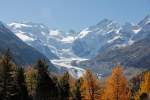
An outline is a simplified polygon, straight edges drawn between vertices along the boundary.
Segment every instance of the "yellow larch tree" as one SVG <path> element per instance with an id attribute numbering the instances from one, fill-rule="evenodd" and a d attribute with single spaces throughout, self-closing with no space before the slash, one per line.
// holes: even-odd
<path id="1" fill-rule="evenodd" d="M 149 94 L 150 94 L 150 72 L 146 72 L 144 75 L 144 77 L 142 81 L 140 86 L 140 90 L 141 92 L 145 92 Z"/>
<path id="2" fill-rule="evenodd" d="M 134 100 L 140 100 L 140 98 L 142 98 L 146 98 L 146 97 L 145 97 L 144 96 L 145 93 L 145 96 L 147 96 L 148 99 L 149 95 L 150 97 L 150 72 L 148 71 L 149 72 L 145 72 L 142 77 L 142 79 L 140 85 L 139 91 L 137 93 L 134 98 L 136 99 Z"/>
<path id="3" fill-rule="evenodd" d="M 35 94 L 35 90 L 37 81 L 36 80 L 37 74 L 37 70 L 35 69 L 31 66 L 27 68 L 25 72 L 26 79 L 27 87 L 29 95 L 30 96 L 34 96 Z"/>
<path id="4" fill-rule="evenodd" d="M 112 71 L 112 73 L 110 77 L 108 78 L 106 87 L 105 92 L 105 100 L 130 100 L 130 93 L 131 95 L 130 91 L 130 88 L 129 88 L 127 80 L 124 75 L 122 69 L 120 65 L 117 65 Z"/>
<path id="5" fill-rule="evenodd" d="M 94 76 L 90 70 L 86 70 L 86 71 L 82 79 L 83 79 L 83 81 L 81 86 L 81 90 L 82 94 L 81 92 L 83 99 L 84 100 L 99 100 L 99 99 L 101 95 L 100 96 L 101 92 L 101 89 L 99 80 L 95 77 L 97 76 Z"/>

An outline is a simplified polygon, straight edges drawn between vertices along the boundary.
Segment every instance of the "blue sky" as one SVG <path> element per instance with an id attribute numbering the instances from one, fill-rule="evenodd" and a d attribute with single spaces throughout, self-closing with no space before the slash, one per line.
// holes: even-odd
<path id="1" fill-rule="evenodd" d="M 97 24 L 98 22 L 104 18 L 106 18 L 114 20 L 122 24 L 126 22 L 137 22 L 147 15 L 150 14 L 150 0 L 0 0 L 0 20 L 7 23 L 14 21 L 30 21 L 45 24 L 51 28 L 58 28 L 64 31 L 67 31 L 71 29 L 74 29 L 78 31 L 81 29 L 91 25 Z"/>

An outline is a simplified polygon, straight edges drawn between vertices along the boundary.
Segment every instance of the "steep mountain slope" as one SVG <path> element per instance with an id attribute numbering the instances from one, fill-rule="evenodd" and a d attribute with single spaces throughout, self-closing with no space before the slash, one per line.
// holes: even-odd
<path id="1" fill-rule="evenodd" d="M 150 16 L 146 16 L 143 20 L 138 23 L 139 28 L 140 26 L 138 33 L 133 37 L 134 41 L 138 41 L 138 40 L 146 38 L 148 34 L 149 36 L 150 32 Z"/>
<path id="2" fill-rule="evenodd" d="M 127 71 L 128 72 L 130 72 L 130 74 L 134 74 L 134 70 L 136 73 L 136 69 L 142 70 L 150 69 L 150 60 L 149 62 L 150 56 L 150 43 L 149 45 L 150 39 L 150 35 L 147 36 L 147 37 L 143 39 L 138 41 L 131 45 L 120 49 L 108 50 L 102 53 L 101 53 L 94 58 L 93 59 L 81 62 L 77 65 L 83 68 L 87 68 L 91 69 L 95 72 L 100 73 L 102 73 L 106 75 L 110 73 L 111 69 L 117 64 L 121 64 Z M 131 68 L 134 69 L 132 72 Z"/>
<path id="3" fill-rule="evenodd" d="M 12 23 L 7 25 L 10 27 L 10 28 L 15 34 L 17 36 L 25 42 L 31 46 L 36 49 L 40 52 L 42 53 L 50 59 L 53 59 L 58 58 L 55 54 L 51 52 L 51 51 L 44 41 L 46 41 L 47 40 L 46 35 L 49 34 L 49 31 L 47 27 L 42 24 L 37 24 L 29 22 L 25 22 L 27 23 Z"/>
<path id="4" fill-rule="evenodd" d="M 50 29 L 46 26 L 42 24 L 27 22 L 14 22 L 16 23 L 11 23 L 7 25 L 10 27 L 10 28 L 15 34 L 17 36 L 25 42 L 31 46 L 38 50 L 50 59 L 57 59 L 61 57 L 68 57 L 72 54 L 71 49 L 72 43 L 74 40 L 74 36 L 73 38 L 72 34 L 65 34 L 61 31 L 57 30 L 52 30 Z"/>
<path id="5" fill-rule="evenodd" d="M 14 22 L 16 23 L 12 23 L 8 24 L 9 28 L 14 32 L 16 36 L 37 50 L 42 53 L 50 59 L 54 65 L 58 68 L 57 72 L 61 74 L 66 71 L 68 71 L 72 76 L 76 78 L 82 75 L 84 71 L 85 70 L 77 67 L 72 66 L 69 63 L 72 57 L 73 58 L 77 56 L 71 51 L 72 44 L 75 38 L 73 37 L 77 34 L 73 31 L 71 31 L 67 34 L 65 34 L 61 31 L 57 30 L 50 30 L 49 28 L 42 24 L 25 22 L 20 23 Z"/>
<path id="6" fill-rule="evenodd" d="M 12 55 L 15 61 L 18 65 L 26 65 L 35 64 L 35 62 L 39 59 L 44 59 L 49 63 L 50 67 L 50 69 L 56 70 L 54 69 L 56 69 L 52 63 L 51 65 L 51 62 L 43 55 L 33 48 L 29 46 L 26 44 L 16 36 L 15 37 L 14 33 L 9 30 L 6 25 L 4 25 L 1 21 L 0 23 L 0 44 L 1 42 L 0 49 L 0 53 L 2 54 L 9 48 L 12 53 Z"/>
<path id="7" fill-rule="evenodd" d="M 103 51 L 99 51 L 97 56 L 93 58 L 90 60 L 84 61 L 79 63 L 78 66 L 82 66 L 84 68 L 89 68 L 96 72 L 101 72 L 105 74 L 107 74 L 111 71 L 112 67 L 119 63 L 120 64 L 128 71 L 126 72 L 132 72 L 129 74 L 133 74 L 136 70 L 137 69 L 141 71 L 143 70 L 150 69 L 150 60 L 149 62 L 150 56 L 150 43 L 149 45 L 150 39 L 150 17 L 147 16 L 144 20 L 143 20 L 137 25 L 134 28 L 137 30 L 136 33 L 131 32 L 133 34 L 134 34 L 131 39 L 133 40 L 132 44 L 124 46 L 125 47 L 119 48 L 114 48 L 114 49 L 106 47 Z M 126 28 L 125 31 L 122 31 L 123 29 L 121 31 L 121 32 L 126 33 L 124 34 L 130 33 L 130 31 L 126 31 Z M 135 69 L 131 71 L 131 68 Z M 138 29 L 137 27 L 138 25 Z M 129 29 L 128 27 L 127 29 Z M 141 23 L 143 24 L 140 24 Z"/>
<path id="8" fill-rule="evenodd" d="M 124 47 L 128 45 L 131 45 L 134 41 L 132 39 L 134 35 L 138 32 L 140 27 L 137 25 L 132 24 L 128 23 L 124 24 L 126 25 L 121 26 L 117 23 L 113 21 L 106 19 L 105 19 L 98 23 L 98 24 L 85 29 L 79 33 L 76 40 L 75 40 L 72 48 L 75 54 L 76 54 L 81 57 L 90 58 L 91 58 L 97 55 L 100 51 L 104 51 L 106 49 L 111 49 Z M 81 51 L 83 52 L 80 52 Z"/>

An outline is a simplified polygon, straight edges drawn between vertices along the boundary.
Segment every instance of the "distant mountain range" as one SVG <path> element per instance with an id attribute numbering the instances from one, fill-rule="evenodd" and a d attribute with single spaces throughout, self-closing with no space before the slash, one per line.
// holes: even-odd
<path id="1" fill-rule="evenodd" d="M 25 42 L 31 46 L 35 48 L 40 52 L 42 53 L 50 59 L 59 59 L 61 57 L 69 57 L 69 53 L 68 53 L 72 46 L 72 43 L 74 40 L 73 34 L 74 35 L 73 31 L 70 32 L 73 32 L 68 35 L 62 32 L 63 31 L 49 29 L 48 27 L 42 24 L 28 22 L 24 22 L 20 23 L 14 22 L 16 23 L 11 23 L 7 25 L 10 27 L 10 28 L 15 34 L 17 36 Z"/>
<path id="2" fill-rule="evenodd" d="M 101 44 L 100 50 L 99 48 L 96 53 L 97 53 L 96 56 L 95 56 L 89 60 L 78 63 L 78 66 L 85 68 L 89 68 L 95 71 L 95 72 L 109 73 L 111 68 L 115 66 L 116 64 L 120 64 L 126 69 L 128 74 L 134 74 L 137 70 L 135 69 L 142 70 L 140 71 L 150 69 L 150 60 L 149 62 L 150 56 L 150 16 L 147 16 L 141 21 L 137 24 L 136 25 L 128 24 L 127 24 L 121 28 L 120 29 L 117 33 L 112 32 L 117 35 L 110 40 L 107 40 L 106 44 L 102 46 Z M 135 70 L 131 70 L 132 67 Z M 119 38 L 114 38 L 117 36 Z M 113 33 L 109 33 L 107 34 L 111 34 Z M 105 37 L 108 38 L 109 36 Z M 99 44 L 98 42 L 97 44 Z M 104 71 L 105 69 L 105 72 Z"/>
<path id="3" fill-rule="evenodd" d="M 0 53 L 1 55 L 6 52 L 7 49 L 10 49 L 12 56 L 16 64 L 20 66 L 26 66 L 30 65 L 35 64 L 38 59 L 45 59 L 49 65 L 50 66 L 49 68 L 56 71 L 56 67 L 52 64 L 46 56 L 42 54 L 32 47 L 31 47 L 25 43 L 16 36 L 15 36 L 13 32 L 8 29 L 8 26 L 1 22 L 0 23 L 0 44 L 1 42 L 0 47 Z"/>
<path id="4" fill-rule="evenodd" d="M 132 67 L 139 69 L 139 68 L 148 69 L 150 53 L 149 47 L 150 29 L 150 16 L 146 16 L 143 20 L 139 21 L 140 22 L 136 24 L 130 23 L 125 23 L 124 25 L 120 25 L 120 24 L 114 21 L 107 19 L 105 19 L 101 21 L 97 24 L 86 28 L 78 32 L 73 31 L 73 30 L 68 33 L 64 33 L 63 31 L 50 29 L 46 25 L 29 22 L 15 22 L 8 24 L 9 28 L 14 32 L 14 34 L 26 43 L 34 48 L 46 56 L 48 59 L 53 60 L 65 59 L 71 58 L 69 59 L 76 58 L 80 58 L 89 59 L 86 61 L 72 61 L 71 63 L 72 65 L 84 68 L 84 69 L 89 68 L 96 72 L 104 72 L 109 73 L 110 69 L 116 64 L 119 63 L 127 68 Z"/>
<path id="5" fill-rule="evenodd" d="M 148 30 L 147 26 L 145 24 L 149 22 L 150 18 L 148 15 L 144 19 L 137 24 L 125 23 L 126 24 L 121 26 L 121 25 L 111 20 L 105 19 L 101 21 L 97 24 L 84 29 L 82 31 L 78 32 L 71 31 L 67 34 L 62 31 L 50 29 L 46 26 L 42 24 L 35 23 L 29 22 L 24 22 L 18 23 L 20 22 L 15 22 L 8 24 L 10 28 L 15 34 L 17 36 L 25 42 L 38 50 L 44 54 L 50 59 L 55 59 L 61 57 L 72 56 L 74 55 L 68 55 L 68 51 L 69 53 L 73 53 L 76 55 L 80 57 L 87 58 L 91 58 L 96 56 L 98 52 L 103 50 L 105 48 L 119 48 L 124 47 L 128 45 L 130 45 L 144 37 L 142 36 L 147 34 L 141 31 L 145 30 L 144 31 Z"/>

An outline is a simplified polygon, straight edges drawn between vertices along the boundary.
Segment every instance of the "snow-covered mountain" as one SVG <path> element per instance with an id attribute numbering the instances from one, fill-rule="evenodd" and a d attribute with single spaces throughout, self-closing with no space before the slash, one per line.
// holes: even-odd
<path id="1" fill-rule="evenodd" d="M 39 58 L 44 59 L 46 60 L 49 65 L 49 69 L 51 69 L 51 71 L 56 71 L 57 69 L 49 60 L 46 56 L 42 54 L 32 47 L 23 42 L 23 41 L 16 36 L 14 34 L 11 30 L 9 30 L 7 25 L 2 22 L 0 22 L 0 44 L 1 42 L 0 47 L 0 55 L 1 55 L 5 53 L 7 49 L 9 49 L 13 58 L 14 62 L 18 65 L 25 66 L 31 65 L 36 63 L 36 62 Z"/>
<path id="2" fill-rule="evenodd" d="M 51 60 L 52 60 L 53 64 L 58 67 L 59 70 L 60 68 L 60 73 L 65 72 L 63 71 L 68 71 L 72 76 L 76 78 L 81 76 L 85 70 L 80 68 L 71 66 L 72 65 L 68 63 L 66 65 L 65 62 L 67 62 L 68 59 L 71 64 L 71 57 L 72 58 L 77 58 L 77 56 L 73 53 L 71 47 L 72 49 L 72 44 L 75 39 L 75 35 L 78 34 L 73 31 L 71 31 L 68 33 L 67 34 L 61 31 L 57 30 L 50 29 L 46 26 L 42 24 L 27 22 L 15 22 L 8 24 L 9 28 L 15 33 L 15 35 L 25 42 L 29 45 L 33 47 L 46 56 Z M 64 61 L 64 64 L 61 63 Z"/>
<path id="3" fill-rule="evenodd" d="M 96 56 L 97 52 L 98 52 L 104 48 L 109 47 L 120 47 L 124 46 L 128 44 L 132 44 L 133 40 L 131 38 L 133 37 L 133 33 L 136 33 L 139 29 L 137 26 L 132 24 L 128 23 L 123 26 L 121 26 L 117 23 L 113 21 L 106 19 L 102 20 L 102 21 L 95 25 L 82 30 L 80 33 L 74 32 L 76 31 L 71 30 L 68 34 L 58 30 L 49 29 L 48 27 L 42 24 L 35 23 L 29 22 L 23 22 L 19 23 L 15 22 L 8 24 L 10 28 L 18 37 L 31 46 L 35 48 L 45 55 L 50 59 L 63 58 L 73 58 L 78 56 L 86 58 L 90 58 Z"/>
<path id="4" fill-rule="evenodd" d="M 125 38 L 126 37 L 127 42 L 125 42 L 123 41 L 122 44 L 119 44 L 115 42 L 113 43 L 115 44 L 108 45 L 109 43 L 106 44 L 104 49 L 99 51 L 96 56 L 86 61 L 83 61 L 77 64 L 75 63 L 73 64 L 84 68 L 88 68 L 94 71 L 95 72 L 99 72 L 104 74 L 107 75 L 110 73 L 112 68 L 118 63 L 123 66 L 126 75 L 130 76 L 130 77 L 136 73 L 142 72 L 144 70 L 150 69 L 149 65 L 150 63 L 149 61 L 150 57 L 150 44 L 149 46 L 150 38 L 150 16 L 147 16 L 141 21 L 137 24 L 130 24 L 128 23 L 121 27 L 119 34 L 121 34 L 121 36 Z M 117 45 L 121 45 L 124 44 L 126 44 L 123 46 L 118 47 L 120 48 L 112 48 Z"/>
<path id="5" fill-rule="evenodd" d="M 143 20 L 136 24 L 130 23 L 126 23 L 123 25 L 121 25 L 114 21 L 107 19 L 105 19 L 101 21 L 97 24 L 86 28 L 80 31 L 81 32 L 76 32 L 72 30 L 67 33 L 63 33 L 65 32 L 55 29 L 51 29 L 46 26 L 42 24 L 27 22 L 14 22 L 7 25 L 11 28 L 15 34 L 17 36 L 25 42 L 31 46 L 35 48 L 45 55 L 51 60 L 53 59 L 53 63 L 58 66 L 62 68 L 62 66 L 67 70 L 73 75 L 76 76 L 80 76 L 82 71 L 83 73 L 84 71 L 85 70 L 81 68 L 77 68 L 80 66 L 70 65 L 75 61 L 70 59 L 76 59 L 76 62 L 80 63 L 80 59 L 93 59 L 98 56 L 96 55 L 102 54 L 108 51 L 114 51 L 117 49 L 122 49 L 129 46 L 133 45 L 134 43 L 147 37 L 150 32 L 150 16 L 146 16 Z M 63 63 L 64 60 L 64 65 Z M 74 74 L 76 73 L 77 75 Z"/>
<path id="6" fill-rule="evenodd" d="M 139 28 L 140 27 L 137 33 L 137 34 L 132 38 L 136 41 L 146 38 L 148 34 L 149 36 L 150 32 L 150 16 L 146 16 L 145 18 L 138 23 Z"/>
<path id="7" fill-rule="evenodd" d="M 29 45 L 33 47 L 38 50 L 38 51 L 42 53 L 50 59 L 53 59 L 58 58 L 55 54 L 51 52 L 51 51 L 48 47 L 45 41 L 47 40 L 46 36 L 50 33 L 49 32 L 48 28 L 44 25 L 40 24 L 35 24 L 30 22 L 22 23 L 18 23 L 14 22 L 7 25 L 10 27 L 10 28 L 15 34 L 17 36 L 22 40 L 28 44 Z"/>
<path id="8" fill-rule="evenodd" d="M 135 37 L 139 32 L 140 34 L 141 29 L 144 25 L 142 27 L 142 23 L 141 21 L 141 25 L 137 24 L 125 23 L 124 25 L 120 25 L 112 20 L 105 19 L 103 20 L 97 24 L 84 29 L 80 32 L 73 44 L 73 46 L 72 48 L 75 54 L 81 57 L 90 58 L 94 57 L 101 51 L 103 51 L 107 49 L 121 48 L 134 43 L 136 39 Z M 149 18 L 150 17 L 146 17 L 144 21 Z"/>
<path id="9" fill-rule="evenodd" d="M 74 41 L 74 37 L 71 35 L 67 35 L 64 33 L 62 31 L 49 29 L 48 27 L 42 24 L 35 23 L 29 22 L 14 22 L 7 25 L 10 27 L 10 28 L 15 34 L 17 36 L 25 42 L 31 46 L 35 48 L 45 55 L 50 59 L 57 59 L 61 57 L 67 57 L 72 56 L 70 51 L 71 51 L 72 42 Z"/>
<path id="10" fill-rule="evenodd" d="M 143 20 L 136 24 L 128 23 L 123 24 L 125 25 L 121 25 L 114 21 L 107 19 L 105 19 L 101 21 L 97 24 L 84 29 L 78 33 L 72 30 L 67 34 L 62 31 L 58 30 L 53 30 L 42 24 L 27 22 L 23 22 L 19 23 L 15 22 L 8 24 L 8 25 L 18 37 L 28 44 L 35 48 L 44 54 L 50 59 L 62 58 L 77 57 L 91 58 L 95 56 L 100 52 L 106 49 L 122 48 L 128 45 L 132 45 L 135 42 L 146 37 L 150 29 L 150 16 L 146 16 Z"/>

